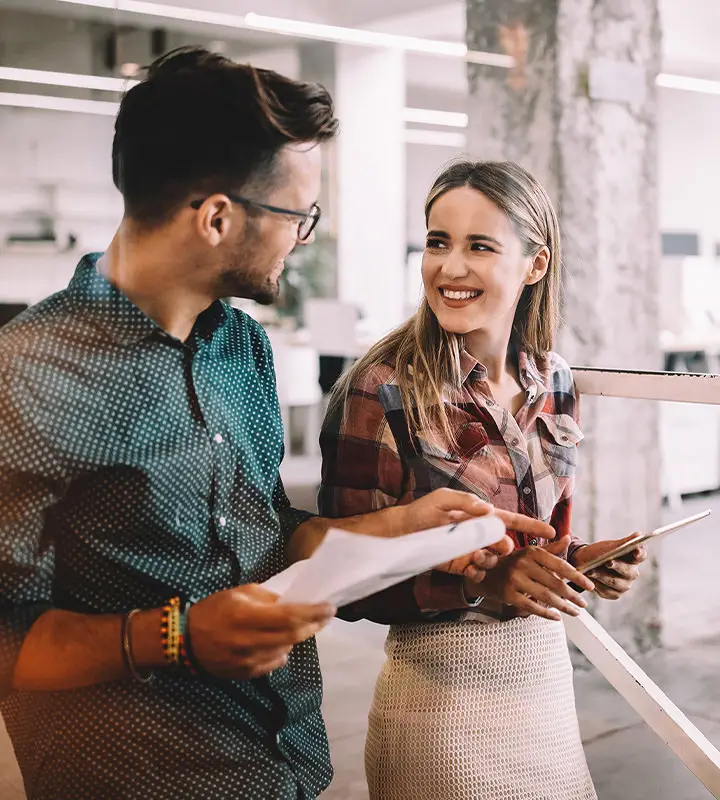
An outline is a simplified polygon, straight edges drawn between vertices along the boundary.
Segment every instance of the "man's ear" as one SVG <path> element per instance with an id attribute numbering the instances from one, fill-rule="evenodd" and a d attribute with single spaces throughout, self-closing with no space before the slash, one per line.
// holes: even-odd
<path id="1" fill-rule="evenodd" d="M 241 206 L 236 207 L 225 194 L 215 194 L 207 198 L 196 212 L 196 229 L 199 235 L 207 241 L 209 245 L 215 247 L 222 243 L 228 235 L 233 225 L 241 224 L 243 220 L 237 215 L 246 213 Z"/>

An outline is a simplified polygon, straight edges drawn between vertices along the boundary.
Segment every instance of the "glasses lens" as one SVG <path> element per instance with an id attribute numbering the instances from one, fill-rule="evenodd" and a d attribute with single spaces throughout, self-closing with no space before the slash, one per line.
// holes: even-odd
<path id="1" fill-rule="evenodd" d="M 321 212 L 319 207 L 316 205 L 311 210 L 307 217 L 301 221 L 298 230 L 298 236 L 300 240 L 304 240 L 308 238 L 314 229 L 320 217 Z"/>

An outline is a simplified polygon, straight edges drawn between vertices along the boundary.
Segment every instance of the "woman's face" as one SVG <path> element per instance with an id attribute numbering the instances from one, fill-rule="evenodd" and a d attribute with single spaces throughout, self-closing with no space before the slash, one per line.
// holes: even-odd
<path id="1" fill-rule="evenodd" d="M 522 243 L 505 213 L 480 192 L 468 187 L 450 189 L 434 202 L 429 215 L 427 239 L 422 264 L 422 275 L 427 299 L 442 328 L 449 332 L 463 334 L 482 330 L 495 334 L 510 330 L 519 298 L 525 286 L 542 278 L 547 268 L 546 248 L 537 256 L 524 256 Z"/>

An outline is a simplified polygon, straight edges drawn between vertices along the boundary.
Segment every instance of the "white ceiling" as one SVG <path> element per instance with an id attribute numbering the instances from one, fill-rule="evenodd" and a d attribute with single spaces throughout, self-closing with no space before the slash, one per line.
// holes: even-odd
<path id="1" fill-rule="evenodd" d="M 463 41 L 465 29 L 465 4 L 463 0 L 323 0 L 149 0 L 159 6 L 167 5 L 228 14 L 238 18 L 253 11 L 267 15 L 354 27 L 360 26 L 376 30 L 450 41 Z M 663 71 L 720 79 L 720 51 L 717 46 L 720 35 L 720 0 L 659 0 L 663 24 Z M 55 0 L 0 0 L 0 7 L 40 11 L 60 16 L 75 16 L 142 27 L 163 25 L 169 29 L 189 31 L 210 38 L 244 40 L 258 49 L 276 47 L 283 51 L 293 43 L 291 39 L 264 33 L 178 22 L 85 7 Z M 458 59 L 409 55 L 407 65 L 408 81 L 411 93 L 446 94 L 449 99 L 448 107 L 455 107 L 452 96 L 463 96 L 466 91 L 465 65 Z"/>

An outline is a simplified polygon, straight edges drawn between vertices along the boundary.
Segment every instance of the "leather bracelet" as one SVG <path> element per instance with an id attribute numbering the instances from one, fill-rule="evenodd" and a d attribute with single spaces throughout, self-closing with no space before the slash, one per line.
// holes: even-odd
<path id="1" fill-rule="evenodd" d="M 121 627 L 121 649 L 124 663 L 127 670 L 134 679 L 141 683 L 149 683 L 153 681 L 155 677 L 151 671 L 144 674 L 138 669 L 133 655 L 132 642 L 132 630 L 131 626 L 132 618 L 135 614 L 139 613 L 141 609 L 133 609 L 123 616 Z"/>
<path id="2" fill-rule="evenodd" d="M 192 676 L 195 677 L 207 674 L 195 655 L 192 646 L 189 629 L 189 622 L 188 618 L 191 605 L 189 602 L 180 612 L 180 633 L 179 638 L 180 660 L 180 664 L 183 670 Z"/>

